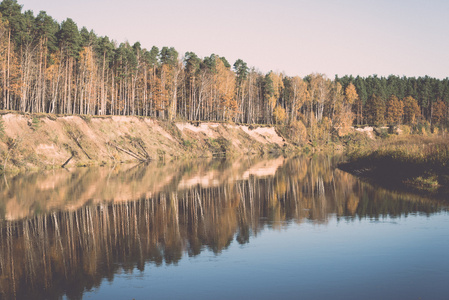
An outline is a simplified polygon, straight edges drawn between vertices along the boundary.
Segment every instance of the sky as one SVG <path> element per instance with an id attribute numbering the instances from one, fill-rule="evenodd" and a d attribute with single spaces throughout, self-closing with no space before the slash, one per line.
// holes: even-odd
<path id="1" fill-rule="evenodd" d="M 127 41 L 132 45 L 138 40 L 144 48 L 169 46 L 176 49 L 182 57 L 188 50 L 202 58 L 213 53 L 224 57 L 232 64 L 239 58 L 258 70 L 265 73 L 270 71 L 281 72 L 289 76 L 305 76 L 312 73 L 321 73 L 332 79 L 336 75 L 384 76 L 393 75 L 415 77 L 426 75 L 441 79 L 449 77 L 449 0 L 443 0 L 229 0 L 47 0 L 18 0 L 24 10 L 32 10 L 36 16 L 42 9 L 59 22 L 71 17 L 80 28 L 85 27 L 100 36 L 107 36 L 119 43 Z"/>

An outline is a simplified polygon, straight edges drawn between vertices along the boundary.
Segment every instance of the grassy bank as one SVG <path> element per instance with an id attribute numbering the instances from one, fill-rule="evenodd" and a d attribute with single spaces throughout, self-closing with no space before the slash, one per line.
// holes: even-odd
<path id="1" fill-rule="evenodd" d="M 395 188 L 409 188 L 429 192 L 447 192 L 449 187 L 449 139 L 441 136 L 427 137 L 416 135 L 408 135 L 406 136 L 399 136 L 377 141 L 360 147 L 356 147 L 349 151 L 347 162 L 339 165 L 340 170 L 341 169 L 376 182 Z"/>

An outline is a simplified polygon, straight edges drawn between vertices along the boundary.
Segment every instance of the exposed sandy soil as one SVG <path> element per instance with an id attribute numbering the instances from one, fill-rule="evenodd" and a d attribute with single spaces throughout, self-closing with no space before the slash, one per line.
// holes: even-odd
<path id="1" fill-rule="evenodd" d="M 171 160 L 184 157 L 211 157 L 217 155 L 233 156 L 243 154 L 255 154 L 280 151 L 284 144 L 283 138 L 278 135 L 273 127 L 259 127 L 252 130 L 245 126 L 217 123 L 171 123 L 148 118 L 128 116 L 111 116 L 107 117 L 38 115 L 22 114 L 0 111 L 0 119 L 2 131 L 0 131 L 0 168 L 10 171 L 15 170 L 40 169 L 62 166 L 71 156 L 72 158 L 65 167 L 114 163 L 150 158 L 154 160 Z"/>
<path id="2" fill-rule="evenodd" d="M 363 128 L 356 128 L 355 130 L 359 132 L 365 133 L 369 138 L 374 139 L 375 139 L 374 133 L 373 131 L 373 127 L 365 127 Z"/>

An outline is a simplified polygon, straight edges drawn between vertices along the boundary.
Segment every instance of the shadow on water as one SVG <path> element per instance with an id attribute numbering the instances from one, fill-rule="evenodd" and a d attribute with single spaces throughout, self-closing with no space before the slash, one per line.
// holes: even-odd
<path id="1" fill-rule="evenodd" d="M 113 168 L 87 168 L 68 171 L 63 170 L 8 178 L 8 186 L 0 182 L 0 294 L 6 299 L 56 299 L 65 295 L 70 299 L 80 299 L 85 291 L 98 287 L 105 279 L 111 281 L 119 271 L 144 270 L 147 263 L 157 266 L 176 264 L 186 256 L 196 256 L 206 249 L 218 255 L 234 241 L 243 244 L 248 242 L 265 228 L 280 229 L 294 223 L 311 222 L 324 225 L 332 218 L 351 220 L 366 218 L 399 217 L 414 213 L 431 214 L 447 209 L 437 201 L 409 194 L 390 192 L 359 181 L 351 175 L 335 168 L 339 158 L 322 157 L 289 159 L 279 158 L 268 160 L 255 159 L 196 161 L 183 164 L 173 163 L 162 165 L 117 166 Z"/>

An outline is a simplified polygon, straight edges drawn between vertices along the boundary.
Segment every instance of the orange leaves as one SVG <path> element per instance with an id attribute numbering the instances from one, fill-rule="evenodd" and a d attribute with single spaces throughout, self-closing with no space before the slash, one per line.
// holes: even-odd
<path id="1" fill-rule="evenodd" d="M 156 111 L 162 111 L 166 108 L 168 100 L 166 94 L 167 96 L 167 92 L 159 77 L 155 76 L 153 79 L 152 90 L 151 90 L 154 106 Z"/>
<path id="2" fill-rule="evenodd" d="M 419 108 L 417 100 L 410 96 L 408 96 L 403 99 L 404 109 L 404 123 L 407 124 L 412 125 L 416 124 L 417 120 L 418 119 L 419 119 L 421 115 L 420 108 Z"/>
<path id="3" fill-rule="evenodd" d="M 46 72 L 47 78 L 49 81 L 53 80 L 53 78 L 57 77 L 58 73 L 58 69 L 60 68 L 60 57 L 59 53 L 54 53 L 50 55 L 50 61 L 53 62 L 53 63 L 49 65 Z"/>
<path id="4" fill-rule="evenodd" d="M 269 76 L 270 76 L 272 81 L 274 94 L 273 93 L 273 97 L 270 100 L 270 104 L 273 110 L 274 106 L 275 107 L 277 100 L 278 98 L 279 100 L 280 94 L 281 92 L 284 87 L 283 80 L 283 74 L 279 74 L 272 72 L 270 72 Z"/>
<path id="5" fill-rule="evenodd" d="M 230 70 L 226 67 L 221 59 L 217 56 L 215 59 L 216 67 L 216 72 L 214 76 L 214 82 L 215 88 L 218 94 L 219 104 L 223 114 L 224 120 L 229 120 L 234 118 L 238 112 L 238 105 L 235 96 L 235 92 L 236 82 L 235 73 Z"/>
<path id="6" fill-rule="evenodd" d="M 286 110 L 281 107 L 282 106 L 278 106 L 274 109 L 273 116 L 276 123 L 277 124 L 281 124 L 285 122 L 287 116 L 285 111 Z"/>
<path id="7" fill-rule="evenodd" d="M 86 71 L 92 74 L 97 72 L 97 65 L 94 58 L 94 52 L 91 45 L 88 47 L 84 47 L 81 53 L 80 54 L 80 63 L 82 68 Z"/>
<path id="8" fill-rule="evenodd" d="M 351 132 L 351 127 L 353 123 L 354 119 L 354 114 L 353 114 L 349 105 L 345 105 L 338 113 L 335 124 L 335 129 L 337 130 L 337 134 L 340 136 L 344 136 Z"/>
<path id="9" fill-rule="evenodd" d="M 396 96 L 392 95 L 389 99 L 386 106 L 386 120 L 387 124 L 394 125 L 401 124 L 402 122 L 404 111 L 404 106 L 403 101 L 399 100 Z"/>
<path id="10" fill-rule="evenodd" d="M 355 87 L 352 82 L 346 87 L 345 92 L 345 99 L 347 103 L 351 105 L 355 103 L 358 99 L 359 98 Z"/>

